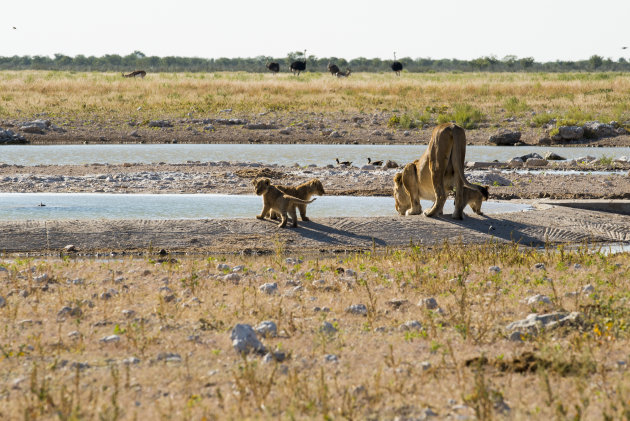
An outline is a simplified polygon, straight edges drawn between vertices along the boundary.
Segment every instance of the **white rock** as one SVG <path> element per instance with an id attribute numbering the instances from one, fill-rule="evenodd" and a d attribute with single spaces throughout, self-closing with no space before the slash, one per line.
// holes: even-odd
<path id="1" fill-rule="evenodd" d="M 117 335 L 109 335 L 111 336 L 107 336 L 100 339 L 99 342 L 104 343 L 116 343 L 120 341 L 120 337 Z"/>
<path id="2" fill-rule="evenodd" d="M 237 273 L 232 273 L 225 275 L 223 278 L 224 281 L 229 282 L 233 282 L 231 283 L 237 284 L 239 283 L 241 278 L 239 274 Z"/>
<path id="3" fill-rule="evenodd" d="M 275 294 L 278 292 L 278 288 L 277 283 L 265 283 L 259 287 L 259 290 L 264 293 L 271 295 Z"/>
<path id="4" fill-rule="evenodd" d="M 217 270 L 222 271 L 228 271 L 230 270 L 230 266 L 224 263 L 219 263 L 217 266 Z"/>
<path id="5" fill-rule="evenodd" d="M 399 330 L 404 331 L 417 331 L 422 329 L 422 325 L 419 321 L 415 320 L 411 320 L 404 323 L 399 326 Z"/>
<path id="6" fill-rule="evenodd" d="M 583 287 L 581 291 L 583 295 L 584 294 L 591 294 L 595 292 L 595 289 L 593 285 L 589 284 Z"/>
<path id="7" fill-rule="evenodd" d="M 549 297 L 541 294 L 538 294 L 531 296 L 526 299 L 526 303 L 529 305 L 542 304 L 552 304 L 552 303 Z"/>
<path id="8" fill-rule="evenodd" d="M 232 329 L 230 337 L 234 348 L 238 353 L 247 354 L 251 352 L 261 353 L 265 351 L 265 348 L 257 337 L 256 333 L 252 326 L 247 324 L 238 324 Z"/>
<path id="9" fill-rule="evenodd" d="M 333 363 L 338 363 L 338 356 L 333 354 L 327 354 L 324 358 L 326 362 Z"/>
<path id="10" fill-rule="evenodd" d="M 367 311 L 368 313 L 367 307 L 363 304 L 356 304 L 349 306 L 345 311 L 351 314 L 365 316 L 367 316 Z"/>
<path id="11" fill-rule="evenodd" d="M 263 321 L 255 327 L 255 331 L 263 337 L 277 337 L 277 326 L 275 322 L 271 321 Z"/>

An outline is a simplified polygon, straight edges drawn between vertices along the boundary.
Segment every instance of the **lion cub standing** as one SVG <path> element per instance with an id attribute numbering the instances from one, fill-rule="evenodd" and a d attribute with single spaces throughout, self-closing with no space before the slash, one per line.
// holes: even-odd
<path id="1" fill-rule="evenodd" d="M 295 187 L 291 186 L 277 185 L 276 187 L 285 194 L 304 200 L 309 200 L 313 195 L 317 195 L 321 196 L 325 194 L 323 186 L 320 180 L 317 177 Z M 309 221 L 309 219 L 306 215 L 306 204 L 293 204 L 289 206 L 292 207 L 294 213 L 296 206 L 299 210 L 302 221 Z M 270 215 L 264 215 L 276 220 L 280 216 L 274 212 L 270 212 Z"/>
<path id="2" fill-rule="evenodd" d="M 395 201 L 395 205 L 396 209 L 400 215 L 405 216 L 412 206 L 410 197 L 405 188 L 403 181 L 403 173 L 399 172 L 394 177 L 394 185 L 393 194 Z M 474 212 L 479 215 L 484 215 L 481 210 L 482 202 L 488 200 L 489 195 L 487 186 L 476 186 L 480 189 L 474 189 L 464 188 L 463 202 L 471 207 Z M 433 195 L 421 196 L 422 199 L 431 200 L 435 200 Z M 446 185 L 445 189 L 449 191 L 452 187 Z"/>
<path id="3" fill-rule="evenodd" d="M 292 226 L 297 228 L 297 218 L 295 206 L 301 204 L 305 205 L 313 202 L 315 199 L 308 201 L 300 199 L 284 193 L 271 183 L 270 178 L 259 178 L 252 181 L 255 187 L 256 195 L 263 195 L 263 208 L 260 215 L 255 217 L 262 220 L 271 210 L 279 213 L 281 217 L 281 222 L 278 227 L 281 228 L 287 226 L 287 210 L 293 221 Z"/>

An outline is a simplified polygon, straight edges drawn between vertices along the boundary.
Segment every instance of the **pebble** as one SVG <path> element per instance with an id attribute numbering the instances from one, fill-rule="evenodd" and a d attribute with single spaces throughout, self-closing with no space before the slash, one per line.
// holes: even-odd
<path id="1" fill-rule="evenodd" d="M 277 293 L 278 292 L 278 288 L 277 283 L 266 283 L 262 285 L 259 288 L 260 291 L 269 295 L 272 295 Z"/>
<path id="2" fill-rule="evenodd" d="M 338 363 L 338 356 L 333 354 L 326 354 L 324 358 L 325 362 L 332 363 Z"/>
<path id="3" fill-rule="evenodd" d="M 348 313 L 356 315 L 367 316 L 367 311 L 368 313 L 367 307 L 363 304 L 355 304 L 350 306 L 344 310 Z"/>
<path id="4" fill-rule="evenodd" d="M 331 335 L 337 333 L 337 328 L 331 323 L 325 320 L 319 330 L 321 332 L 325 334 Z"/>
<path id="5" fill-rule="evenodd" d="M 99 342 L 104 343 L 116 343 L 120 341 L 120 337 L 117 335 L 110 335 L 100 339 Z"/>
<path id="6" fill-rule="evenodd" d="M 488 269 L 489 272 L 499 273 L 501 272 L 501 268 L 497 266 L 490 266 Z"/>
<path id="7" fill-rule="evenodd" d="M 436 299 L 432 297 L 422 299 L 418 302 L 418 306 L 431 310 L 438 308 L 438 304 Z"/>
<path id="8" fill-rule="evenodd" d="M 134 365 L 140 363 L 141 360 L 139 358 L 135 357 L 129 357 L 122 360 L 123 364 L 128 365 Z"/>
<path id="9" fill-rule="evenodd" d="M 237 284 L 240 282 L 241 278 L 239 274 L 237 273 L 232 273 L 225 275 L 223 278 L 223 280 L 227 282 L 231 282 L 235 284 Z"/>
<path id="10" fill-rule="evenodd" d="M 547 296 L 539 294 L 536 294 L 536 295 L 529 297 L 525 300 L 528 305 L 541 304 L 552 304 L 551 299 Z"/>
<path id="11" fill-rule="evenodd" d="M 584 294 L 591 294 L 595 292 L 595 289 L 593 285 L 589 284 L 583 287 L 581 291 L 583 295 Z"/>
<path id="12" fill-rule="evenodd" d="M 6 299 L 4 297 L 0 296 L 0 308 L 2 308 L 6 306 Z"/>
<path id="13" fill-rule="evenodd" d="M 260 323 L 255 327 L 256 332 L 265 338 L 268 337 L 276 337 L 277 335 L 277 326 L 275 322 L 271 321 L 264 321 Z"/>
<path id="14" fill-rule="evenodd" d="M 399 326 L 399 330 L 404 331 L 413 331 L 411 330 L 417 331 L 422 329 L 422 325 L 419 321 L 415 320 L 411 320 L 404 323 Z"/>
<path id="15" fill-rule="evenodd" d="M 265 351 L 265 348 L 257 337 L 256 332 L 251 325 L 245 324 L 237 324 L 232 330 L 230 336 L 235 351 L 240 354 L 247 354 L 251 352 L 261 353 Z"/>

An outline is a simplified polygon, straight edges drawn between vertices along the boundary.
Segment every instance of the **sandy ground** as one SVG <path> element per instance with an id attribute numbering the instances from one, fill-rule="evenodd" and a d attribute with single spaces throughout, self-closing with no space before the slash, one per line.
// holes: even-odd
<path id="1" fill-rule="evenodd" d="M 81 255 L 115 251 L 135 252 L 165 250 L 170 252 L 215 253 L 272 253 L 282 250 L 302 253 L 317 252 L 339 252 L 387 247 L 407 246 L 411 243 L 430 245 L 448 241 L 454 243 L 484 243 L 494 241 L 504 242 L 515 241 L 522 245 L 538 247 L 548 244 L 565 243 L 616 243 L 630 241 L 630 200 L 617 204 L 625 214 L 603 212 L 610 204 L 605 202 L 590 203 L 597 211 L 534 202 L 536 210 L 488 216 L 469 215 L 462 221 L 451 220 L 448 215 L 437 219 L 430 219 L 422 216 L 353 218 L 325 218 L 301 223 L 299 228 L 278 229 L 276 222 L 252 218 L 192 220 L 44 221 L 0 222 L 0 251 L 17 252 L 55 253 L 72 243 Z"/>

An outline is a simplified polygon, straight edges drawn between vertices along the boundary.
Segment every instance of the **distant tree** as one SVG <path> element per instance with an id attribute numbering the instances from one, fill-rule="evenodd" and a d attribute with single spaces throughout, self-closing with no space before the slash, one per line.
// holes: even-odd
<path id="1" fill-rule="evenodd" d="M 589 65 L 593 70 L 597 69 L 602 66 L 603 62 L 603 58 L 601 56 L 597 55 L 592 55 L 589 59 L 588 61 Z"/>

